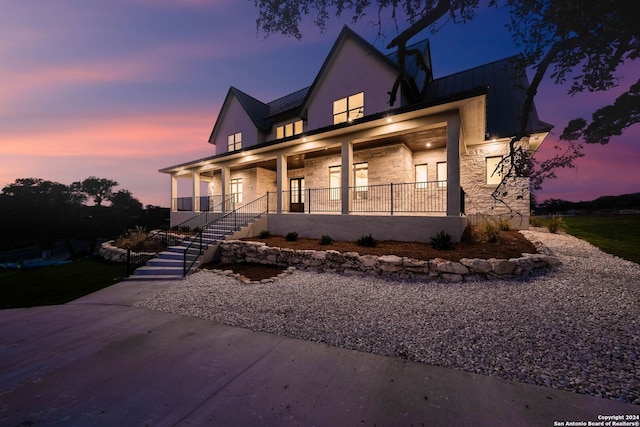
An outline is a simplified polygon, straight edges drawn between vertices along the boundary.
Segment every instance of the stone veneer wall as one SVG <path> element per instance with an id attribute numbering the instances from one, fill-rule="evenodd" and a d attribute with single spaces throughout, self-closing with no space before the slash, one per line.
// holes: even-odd
<path id="1" fill-rule="evenodd" d="M 293 267 L 302 270 L 310 270 L 324 272 L 337 272 L 345 274 L 358 275 L 388 276 L 396 278 L 426 280 L 441 279 L 451 282 L 456 282 L 513 277 L 529 275 L 536 270 L 560 264 L 556 257 L 543 254 L 525 254 L 521 257 L 509 259 L 462 259 L 459 263 L 438 258 L 427 261 L 392 255 L 379 256 L 371 255 L 361 255 L 355 252 L 342 253 L 332 250 L 321 251 L 309 250 L 296 250 L 285 248 L 270 247 L 262 242 L 231 240 L 220 242 L 220 260 L 224 263 L 240 263 L 244 262 Z"/>

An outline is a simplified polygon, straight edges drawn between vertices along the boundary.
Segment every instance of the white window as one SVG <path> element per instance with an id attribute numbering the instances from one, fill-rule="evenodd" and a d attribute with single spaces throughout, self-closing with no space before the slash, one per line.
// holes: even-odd
<path id="1" fill-rule="evenodd" d="M 419 165 L 415 165 L 415 176 L 416 188 L 426 188 L 428 179 L 427 178 L 427 164 L 423 164 Z"/>
<path id="2" fill-rule="evenodd" d="M 437 165 L 437 175 L 438 187 L 441 188 L 446 188 L 447 184 L 447 163 L 445 162 L 438 162 Z"/>
<path id="3" fill-rule="evenodd" d="M 239 149 L 242 148 L 242 133 L 240 132 L 228 136 L 228 152 L 234 151 Z"/>
<path id="4" fill-rule="evenodd" d="M 354 169 L 356 193 L 356 199 L 358 200 L 367 198 L 368 188 L 368 163 L 358 163 L 354 165 Z"/>
<path id="5" fill-rule="evenodd" d="M 236 203 L 242 203 L 243 199 L 243 187 L 242 178 L 238 178 L 236 179 L 231 179 L 230 182 L 230 191 Z"/>
<path id="6" fill-rule="evenodd" d="M 495 156 L 491 157 L 486 157 L 486 175 L 487 179 L 486 181 L 488 185 L 498 185 L 502 180 L 502 165 L 500 164 L 504 158 L 501 156 Z"/>
<path id="7" fill-rule="evenodd" d="M 303 133 L 303 123 L 302 119 L 297 121 L 288 123 L 281 126 L 276 127 L 276 138 L 279 139 L 296 135 Z"/>
<path id="8" fill-rule="evenodd" d="M 364 116 L 364 93 L 360 92 L 351 96 L 334 101 L 333 106 L 333 119 L 334 124 L 349 122 Z"/>
<path id="9" fill-rule="evenodd" d="M 341 166 L 333 166 L 329 168 L 329 185 L 330 189 L 329 200 L 340 200 L 341 196 Z"/>

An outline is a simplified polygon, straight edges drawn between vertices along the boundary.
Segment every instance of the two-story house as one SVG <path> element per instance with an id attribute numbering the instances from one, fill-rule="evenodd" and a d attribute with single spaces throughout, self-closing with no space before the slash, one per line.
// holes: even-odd
<path id="1" fill-rule="evenodd" d="M 390 95 L 400 71 L 396 53 L 384 54 L 345 26 L 311 85 L 270 102 L 263 102 L 233 87 L 229 90 L 209 139 L 215 150 L 213 156 L 161 169 L 171 176 L 171 224 L 176 225 L 204 211 L 230 212 L 260 198 L 266 200 L 267 226 L 271 234 L 282 235 L 295 230 L 300 236 L 318 238 L 325 234 L 340 240 L 354 240 L 368 233 L 381 240 L 428 241 L 442 229 L 459 240 L 470 217 L 498 216 L 510 212 L 490 196 L 502 179 L 495 166 L 508 152 L 508 140 L 516 132 L 528 82 L 524 73 L 515 71 L 509 58 L 484 65 L 445 77 L 433 79 L 428 40 L 410 46 L 422 53 L 422 62 L 411 56 L 404 67 L 409 76 L 400 81 L 397 101 L 390 107 Z M 513 224 L 524 229 L 529 226 L 529 181 L 522 178 L 509 180 L 505 203 L 519 214 Z M 529 137 L 520 142 L 532 152 L 542 143 L 552 126 L 539 120 L 534 108 L 529 118 Z M 192 194 L 185 197 L 177 193 L 180 179 L 191 180 Z M 425 87 L 418 99 L 407 87 Z"/>

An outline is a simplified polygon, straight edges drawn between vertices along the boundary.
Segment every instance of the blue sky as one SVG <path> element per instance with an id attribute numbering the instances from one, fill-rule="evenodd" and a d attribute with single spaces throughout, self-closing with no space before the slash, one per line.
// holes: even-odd
<path id="1" fill-rule="evenodd" d="M 368 16 L 355 25 L 347 17 L 332 20 L 324 34 L 310 23 L 304 23 L 302 40 L 276 35 L 266 36 L 256 31 L 257 10 L 251 0 L 118 0 L 102 1 L 64 0 L 3 0 L 0 15 L 0 79 L 3 83 L 0 93 L 0 186 L 5 186 L 18 178 L 36 177 L 68 184 L 93 175 L 116 180 L 144 204 L 169 206 L 170 180 L 157 169 L 214 154 L 207 140 L 229 87 L 234 86 L 266 102 L 310 85 L 344 23 L 382 50 L 396 33 L 393 23 L 384 24 L 385 38 L 376 38 L 377 30 Z M 560 198 L 574 201 L 640 191 L 640 147 L 637 143 L 640 131 L 636 125 L 606 146 L 586 146 L 586 157 L 578 161 L 578 169 L 560 173 L 558 180 L 547 182 L 537 199 Z M 504 14 L 493 9 L 481 12 L 472 23 L 461 25 L 446 24 L 438 33 L 421 36 L 430 39 L 435 78 L 509 56 L 518 52 L 504 26 Z M 559 134 L 569 119 L 579 116 L 588 118 L 597 107 L 613 100 L 623 87 L 604 94 L 569 97 L 564 89 L 545 82 L 536 101 L 540 118 L 555 125 L 555 133 Z M 558 137 L 552 134 L 537 155 L 548 156 Z M 625 67 L 625 83 L 637 78 L 638 67 Z"/>

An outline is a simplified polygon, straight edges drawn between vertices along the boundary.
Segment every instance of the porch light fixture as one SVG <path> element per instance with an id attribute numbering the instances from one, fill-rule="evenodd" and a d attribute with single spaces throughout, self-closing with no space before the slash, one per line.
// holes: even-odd
<path id="1" fill-rule="evenodd" d="M 307 138 L 305 137 L 303 137 L 302 140 L 302 142 L 307 142 Z"/>
<path id="2" fill-rule="evenodd" d="M 391 123 L 393 121 L 391 117 L 387 117 L 386 121 L 387 123 Z"/>
<path id="3" fill-rule="evenodd" d="M 431 147 L 431 143 L 426 143 L 426 147 L 429 148 Z"/>

